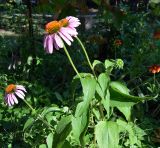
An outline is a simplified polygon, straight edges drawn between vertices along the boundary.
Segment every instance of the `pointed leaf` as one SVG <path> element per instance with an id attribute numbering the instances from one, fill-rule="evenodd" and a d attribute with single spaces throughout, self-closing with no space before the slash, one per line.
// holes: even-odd
<path id="1" fill-rule="evenodd" d="M 80 116 L 76 117 L 72 117 L 72 127 L 73 135 L 76 140 L 78 143 L 79 144 L 84 145 L 84 139 L 85 133 L 87 129 L 89 121 L 89 118 L 88 111 L 86 111 Z"/>
<path id="2" fill-rule="evenodd" d="M 110 77 L 105 73 L 101 73 L 98 78 L 98 82 L 96 87 L 96 91 L 101 98 L 101 101 L 106 110 L 108 114 L 109 117 L 110 112 L 109 114 L 110 110 L 109 112 L 110 104 L 110 94 L 108 89 L 109 87 Z"/>
<path id="3" fill-rule="evenodd" d="M 123 113 L 127 121 L 129 121 L 131 116 L 131 107 L 129 106 L 122 106 L 124 107 L 120 106 L 122 107 L 117 107 L 119 111 Z"/>
<path id="4" fill-rule="evenodd" d="M 116 122 L 108 121 L 101 121 L 96 125 L 95 130 L 95 137 L 98 144 L 99 148 L 118 148 L 119 138 L 119 133 L 118 126 Z"/>
<path id="5" fill-rule="evenodd" d="M 32 118 L 30 118 L 26 121 L 24 125 L 23 130 L 24 131 L 28 128 L 33 125 L 34 121 L 34 118 L 30 117 Z"/>
<path id="6" fill-rule="evenodd" d="M 137 103 L 140 102 L 144 101 L 145 100 L 150 100 L 155 98 L 153 97 L 143 97 L 133 96 L 129 94 L 127 87 L 124 87 L 124 85 L 115 85 L 114 83 L 110 83 L 110 94 L 111 106 L 121 107 L 126 106 L 132 106 Z M 122 87 L 119 87 L 120 86 Z"/>
<path id="7" fill-rule="evenodd" d="M 67 137 L 71 131 L 71 116 L 65 116 L 67 117 L 62 117 L 62 118 L 59 122 L 57 126 L 55 134 L 54 133 L 53 144 L 54 148 L 61 148 L 63 145 Z"/>
<path id="8" fill-rule="evenodd" d="M 53 140 L 53 133 L 50 133 L 47 137 L 46 141 L 47 143 L 48 148 L 52 148 Z"/>
<path id="9" fill-rule="evenodd" d="M 76 112 L 75 116 L 77 117 L 82 115 L 82 113 L 86 111 L 88 108 L 91 101 L 95 94 L 96 84 L 96 80 L 92 77 L 88 76 L 86 77 L 81 79 L 81 82 L 83 90 L 83 94 L 84 94 L 83 98 L 83 102 L 80 103 L 84 105 L 77 105 Z"/>

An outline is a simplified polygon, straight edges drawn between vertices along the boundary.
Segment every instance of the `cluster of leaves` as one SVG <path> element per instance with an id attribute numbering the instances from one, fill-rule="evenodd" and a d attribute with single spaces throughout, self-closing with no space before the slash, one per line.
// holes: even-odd
<path id="1" fill-rule="evenodd" d="M 42 44 L 42 38 L 43 30 L 40 26 L 45 24 L 46 18 L 41 17 L 41 21 L 33 17 L 34 43 L 37 46 L 33 47 L 31 36 L 28 36 L 29 29 L 28 12 L 26 2 L 24 6 L 21 0 L 13 0 L 4 7 L 5 13 L 2 17 L 1 26 L 4 28 L 17 33 L 12 36 L 3 36 L 0 38 L 1 50 L 0 56 L 2 60 L 0 65 L 1 71 L 0 79 L 1 85 L 5 87 L 7 84 L 16 82 L 24 84 L 27 88 L 28 94 L 26 100 L 36 108 L 36 112 L 32 112 L 27 108 L 23 102 L 14 107 L 8 109 L 2 100 L 0 107 L 0 125 L 1 129 L 0 140 L 2 147 L 33 147 L 48 148 L 91 147 L 109 148 L 120 147 L 154 147 L 158 146 L 159 141 L 157 140 L 159 135 L 159 120 L 152 118 L 159 115 L 159 106 L 155 99 L 159 93 L 159 78 L 157 75 L 157 79 L 153 85 L 153 80 L 147 72 L 148 68 L 151 64 L 159 62 L 159 42 L 152 39 L 154 28 L 159 28 L 159 23 L 158 19 L 159 8 L 155 0 L 150 3 L 151 12 L 143 13 L 130 12 L 127 4 L 119 3 L 120 11 L 113 9 L 107 5 L 103 5 L 100 0 L 93 0 L 99 9 L 96 19 L 98 20 L 90 31 L 79 33 L 86 41 L 87 48 L 92 59 L 94 59 L 93 55 L 99 59 L 103 59 L 103 61 L 95 60 L 92 65 L 94 69 L 95 75 L 88 73 L 80 73 L 81 78 L 75 76 L 72 81 L 73 72 L 68 63 L 62 51 L 58 52 L 53 55 L 44 55 Z M 77 9 L 83 13 L 88 11 L 87 7 L 84 2 L 80 4 L 75 0 L 68 1 L 64 0 L 58 1 L 39 1 L 39 4 L 34 4 L 32 8 L 35 13 L 54 13 L 55 18 L 77 13 Z M 89 71 L 79 48 L 75 44 L 72 48 L 78 50 L 74 51 L 69 49 L 74 61 L 79 69 L 84 72 Z M 115 46 L 114 41 L 119 38 L 122 42 L 122 46 Z M 110 60 L 105 60 L 108 58 L 122 58 L 124 62 L 120 59 Z M 1 98 L 3 98 L 4 93 L 1 88 L 0 93 Z M 155 97 L 144 97 L 144 93 Z M 32 54 L 32 50 L 36 50 L 36 56 Z M 93 37 L 86 38 L 90 33 Z M 122 67 L 125 62 L 125 68 Z M 130 91 L 127 86 L 132 89 Z M 68 12 L 68 9 L 73 10 Z M 104 54 L 103 58 L 100 55 Z M 14 64 L 16 68 L 13 68 Z"/>

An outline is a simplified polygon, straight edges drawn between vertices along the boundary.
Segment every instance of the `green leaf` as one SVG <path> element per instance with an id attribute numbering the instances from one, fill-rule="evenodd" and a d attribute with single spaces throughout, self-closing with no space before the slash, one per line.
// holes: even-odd
<path id="1" fill-rule="evenodd" d="M 72 117 L 72 127 L 73 135 L 76 141 L 83 146 L 84 146 L 84 139 L 85 133 L 88 127 L 89 119 L 88 111 L 86 111 L 80 116 L 76 117 Z"/>
<path id="2" fill-rule="evenodd" d="M 101 4 L 101 0 L 91 0 L 98 5 L 100 5 Z"/>
<path id="3" fill-rule="evenodd" d="M 144 140 L 144 137 L 146 134 L 144 131 L 135 124 L 132 122 L 128 122 L 128 123 L 120 119 L 119 120 L 118 118 L 117 123 L 119 127 L 119 132 L 126 132 L 127 130 L 129 137 L 129 144 L 132 146 L 136 144 L 137 145 L 140 147 L 142 147 L 141 144 L 141 140 Z"/>
<path id="4" fill-rule="evenodd" d="M 56 92 L 54 93 L 56 97 L 59 101 L 63 102 L 63 99 L 61 95 L 59 94 L 61 93 Z"/>
<path id="5" fill-rule="evenodd" d="M 116 81 L 112 81 L 110 84 L 111 87 L 121 92 L 122 93 L 130 95 L 129 94 L 129 90 L 125 85 L 120 82 Z"/>
<path id="6" fill-rule="evenodd" d="M 65 141 L 65 140 L 71 131 L 71 116 L 64 116 L 66 117 L 62 117 L 62 118 L 59 122 L 56 129 L 53 140 L 53 144 L 54 148 L 61 148 L 63 145 Z"/>
<path id="7" fill-rule="evenodd" d="M 56 107 L 48 107 L 50 108 L 46 107 L 41 114 L 42 117 L 46 116 L 48 113 L 53 112 L 62 112 L 61 109 L 55 106 Z"/>
<path id="8" fill-rule="evenodd" d="M 110 114 L 110 93 L 108 89 L 107 91 L 104 99 L 103 97 L 101 101 L 105 109 L 106 109 L 108 118 L 109 118 Z"/>
<path id="9" fill-rule="evenodd" d="M 53 140 L 53 133 L 50 133 L 47 137 L 46 141 L 47 143 L 48 148 L 52 148 Z"/>
<path id="10" fill-rule="evenodd" d="M 150 100 L 155 98 L 153 97 L 143 97 L 133 96 L 129 94 L 129 92 L 128 88 L 123 85 L 119 83 L 119 85 L 117 82 L 113 82 L 111 83 L 110 84 L 110 94 L 111 106 L 116 107 L 121 107 L 128 106 L 126 107 L 132 106 L 137 103 L 140 102 L 144 101 L 145 100 Z"/>
<path id="11" fill-rule="evenodd" d="M 94 71 L 102 72 L 106 71 L 105 70 L 104 64 L 100 61 L 98 60 L 94 60 L 93 64 L 92 64 L 94 69 L 96 70 Z"/>
<path id="12" fill-rule="evenodd" d="M 42 144 L 38 147 L 41 148 L 47 148 L 46 144 Z"/>
<path id="13" fill-rule="evenodd" d="M 98 82 L 96 87 L 96 91 L 101 98 L 101 101 L 104 106 L 104 107 L 106 110 L 108 114 L 109 117 L 110 111 L 110 94 L 108 89 L 109 87 L 110 77 L 105 73 L 101 73 L 98 78 Z"/>
<path id="14" fill-rule="evenodd" d="M 110 71 L 110 73 L 115 65 L 115 62 L 113 62 L 109 60 L 105 60 L 105 64 L 104 62 L 106 70 Z"/>
<path id="15" fill-rule="evenodd" d="M 76 117 L 81 116 L 83 112 L 85 112 L 88 108 L 91 101 L 95 94 L 96 84 L 96 80 L 92 77 L 88 76 L 86 77 L 81 79 L 81 82 L 83 90 L 83 94 L 84 94 L 83 98 L 83 102 L 80 104 L 84 104 L 82 105 L 77 105 L 75 116 Z"/>
<path id="16" fill-rule="evenodd" d="M 122 107 L 117 107 L 119 111 L 123 113 L 127 121 L 129 121 L 131 116 L 131 107 L 129 106 L 124 106 Z"/>
<path id="17" fill-rule="evenodd" d="M 63 145 L 62 148 L 72 148 L 71 144 L 66 140 Z"/>
<path id="18" fill-rule="evenodd" d="M 108 121 L 101 121 L 96 125 L 95 130 L 95 137 L 98 144 L 99 148 L 118 148 L 119 138 L 119 133 L 118 126 L 116 122 Z"/>
<path id="19" fill-rule="evenodd" d="M 105 73 L 101 73 L 98 78 L 98 81 L 97 88 L 96 88 L 99 95 L 103 98 L 105 97 L 106 91 L 108 88 L 110 80 L 110 77 Z"/>
<path id="20" fill-rule="evenodd" d="M 24 131 L 28 128 L 32 126 L 35 120 L 33 119 L 35 118 L 30 117 L 32 118 L 30 118 L 26 121 L 24 125 L 23 130 Z"/>
<path id="21" fill-rule="evenodd" d="M 27 64 L 30 65 L 31 65 L 33 61 L 33 57 L 31 56 L 29 56 L 27 60 Z"/>
<path id="22" fill-rule="evenodd" d="M 57 134 L 61 134 L 64 130 L 66 128 L 66 124 L 67 125 L 71 123 L 71 116 L 67 116 L 65 117 L 64 117 L 59 121 L 57 126 L 56 131 Z"/>
<path id="23" fill-rule="evenodd" d="M 160 3 L 160 0 L 150 0 L 150 3 Z"/>
<path id="24" fill-rule="evenodd" d="M 99 65 L 103 65 L 103 63 L 102 62 L 98 60 L 94 60 L 94 61 L 92 65 L 94 69 L 95 67 L 95 66 Z"/>

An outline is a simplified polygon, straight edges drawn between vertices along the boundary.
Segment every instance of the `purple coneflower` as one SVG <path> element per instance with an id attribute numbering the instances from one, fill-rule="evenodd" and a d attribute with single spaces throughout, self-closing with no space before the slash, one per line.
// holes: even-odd
<path id="1" fill-rule="evenodd" d="M 63 41 L 64 41 L 70 46 L 73 40 L 72 36 L 73 37 L 77 36 L 78 34 L 75 28 L 79 26 L 80 24 L 80 23 L 79 19 L 75 17 L 70 16 L 58 21 L 52 21 L 47 24 L 46 23 L 45 30 L 47 34 L 46 33 L 44 40 L 44 47 L 47 53 L 53 53 L 53 50 L 56 49 L 63 48 Z"/>
<path id="2" fill-rule="evenodd" d="M 9 85 L 5 88 L 5 101 L 8 106 L 11 106 L 15 104 L 15 103 L 18 104 L 17 96 L 18 97 L 22 99 L 24 99 L 25 95 L 24 92 L 26 92 L 26 88 L 25 90 L 24 86 L 20 85 L 11 84 Z"/>

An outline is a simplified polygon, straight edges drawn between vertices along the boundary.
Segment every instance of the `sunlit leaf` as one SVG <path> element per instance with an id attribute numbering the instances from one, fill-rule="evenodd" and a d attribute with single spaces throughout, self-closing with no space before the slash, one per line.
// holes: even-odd
<path id="1" fill-rule="evenodd" d="M 46 141 L 47 143 L 48 148 L 52 148 L 53 140 L 53 133 L 50 133 L 47 137 Z"/>
<path id="2" fill-rule="evenodd" d="M 76 140 L 80 145 L 81 142 L 81 145 L 84 145 L 84 138 L 86 130 L 88 126 L 89 118 L 88 114 L 87 112 L 89 111 L 85 111 L 81 116 L 75 117 L 72 118 L 72 127 L 73 135 Z M 83 105 L 82 102 L 81 105 Z"/>
<path id="3" fill-rule="evenodd" d="M 102 121 L 98 122 L 98 123 L 95 128 L 95 137 L 98 144 L 99 148 L 118 148 L 119 138 L 119 132 L 117 123 L 112 121 Z"/>
<path id="4" fill-rule="evenodd" d="M 77 106 L 76 110 L 75 117 L 81 116 L 83 112 L 84 112 L 88 109 L 89 105 L 95 94 L 96 86 L 96 81 L 94 77 L 87 76 L 87 77 L 81 79 L 81 81 L 84 97 L 83 95 L 83 100 L 82 104 L 84 105 L 81 105 Z"/>

